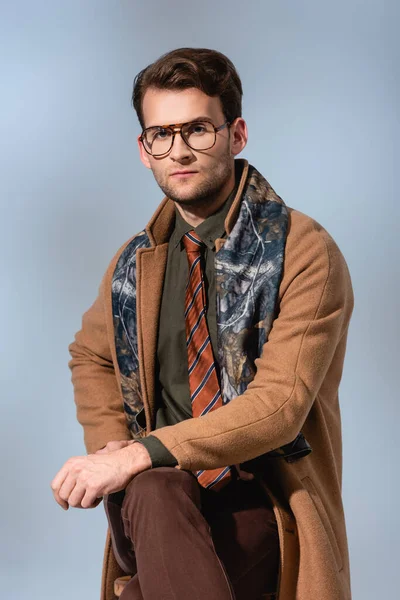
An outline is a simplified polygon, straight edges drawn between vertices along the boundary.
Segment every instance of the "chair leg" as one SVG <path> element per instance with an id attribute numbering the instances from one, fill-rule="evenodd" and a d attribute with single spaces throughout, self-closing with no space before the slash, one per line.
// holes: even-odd
<path id="1" fill-rule="evenodd" d="M 119 598 L 123 590 L 128 583 L 131 579 L 131 575 L 127 575 L 117 578 L 114 582 L 114 593 L 117 598 Z"/>

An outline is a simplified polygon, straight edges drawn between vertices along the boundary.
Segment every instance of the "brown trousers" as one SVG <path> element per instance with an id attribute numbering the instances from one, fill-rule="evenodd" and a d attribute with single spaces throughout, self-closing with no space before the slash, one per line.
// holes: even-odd
<path id="1" fill-rule="evenodd" d="M 268 498 L 256 479 L 248 481 L 236 478 L 218 492 L 202 488 L 192 472 L 171 467 L 161 467 L 145 471 L 134 477 L 125 490 L 104 497 L 104 504 L 110 528 L 113 549 L 117 562 L 127 574 L 135 574 L 122 593 L 120 600 L 258 600 L 263 593 L 276 591 L 279 565 L 279 540 L 276 520 Z"/>

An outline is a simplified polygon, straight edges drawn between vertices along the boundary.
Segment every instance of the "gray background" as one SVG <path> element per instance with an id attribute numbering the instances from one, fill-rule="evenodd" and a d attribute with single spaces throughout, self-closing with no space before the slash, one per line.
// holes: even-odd
<path id="1" fill-rule="evenodd" d="M 132 81 L 137 72 L 166 51 L 180 46 L 211 47 L 226 53 L 235 63 L 244 85 L 243 111 L 249 128 L 249 142 L 242 155 L 259 169 L 288 204 L 315 218 L 332 234 L 345 256 L 352 275 L 356 304 L 350 329 L 347 353 L 340 393 L 342 411 L 344 463 L 343 490 L 351 558 L 353 596 L 357 599 L 396 598 L 397 586 L 399 512 L 395 501 L 398 496 L 398 387 L 395 383 L 395 367 L 399 368 L 398 284 L 398 204 L 395 200 L 395 166 L 398 161 L 399 116 L 398 111 L 399 15 L 398 2 L 372 1 L 176 1 L 18 1 L 0 2 L 1 88 L 0 98 L 1 302 L 1 578 L 2 597 L 28 600 L 98 599 L 106 523 L 102 505 L 95 510 L 62 509 L 54 502 L 49 483 L 67 458 L 85 453 L 82 433 L 75 416 L 67 348 L 81 322 L 81 316 L 94 299 L 103 272 L 118 246 L 144 226 L 163 197 L 150 172 L 140 164 L 135 140 L 140 128 L 130 103 Z"/>

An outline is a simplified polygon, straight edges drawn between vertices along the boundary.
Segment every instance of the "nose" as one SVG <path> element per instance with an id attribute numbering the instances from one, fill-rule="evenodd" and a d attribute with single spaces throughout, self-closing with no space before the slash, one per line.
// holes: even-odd
<path id="1" fill-rule="evenodd" d="M 175 136 L 172 148 L 170 152 L 170 158 L 174 160 L 179 162 L 186 159 L 190 158 L 194 155 L 189 147 L 184 141 L 180 133 L 180 132 L 175 134 Z"/>

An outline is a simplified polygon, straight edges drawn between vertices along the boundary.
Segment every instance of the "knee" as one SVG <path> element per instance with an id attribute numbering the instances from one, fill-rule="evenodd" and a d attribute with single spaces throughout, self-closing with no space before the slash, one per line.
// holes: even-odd
<path id="1" fill-rule="evenodd" d="M 193 483 L 198 483 L 195 477 L 192 473 L 172 467 L 158 467 L 153 469 L 149 469 L 138 474 L 128 484 L 125 491 L 125 496 L 140 496 L 145 495 L 147 499 L 152 492 L 157 492 L 157 495 L 161 495 L 166 491 L 170 493 L 174 488 L 189 488 L 193 487 Z"/>
<path id="2" fill-rule="evenodd" d="M 126 487 L 125 494 L 121 509 L 121 515 L 126 536 L 133 541 L 138 539 L 143 528 L 148 532 L 149 528 L 156 522 L 160 528 L 160 523 L 167 524 L 173 514 L 187 513 L 195 506 L 200 510 L 201 504 L 200 487 L 196 478 L 193 473 L 171 467 L 158 467 L 143 472 L 134 477 Z"/>
<path id="3" fill-rule="evenodd" d="M 124 513 L 129 513 L 129 507 L 133 508 L 137 511 L 143 499 L 147 507 L 152 504 L 158 504 L 166 502 L 178 494 L 183 493 L 195 499 L 200 498 L 200 493 L 198 483 L 196 477 L 190 472 L 172 467 L 158 467 L 156 468 L 147 470 L 137 475 L 130 481 L 125 490 L 125 495 L 123 503 L 123 509 Z"/>

